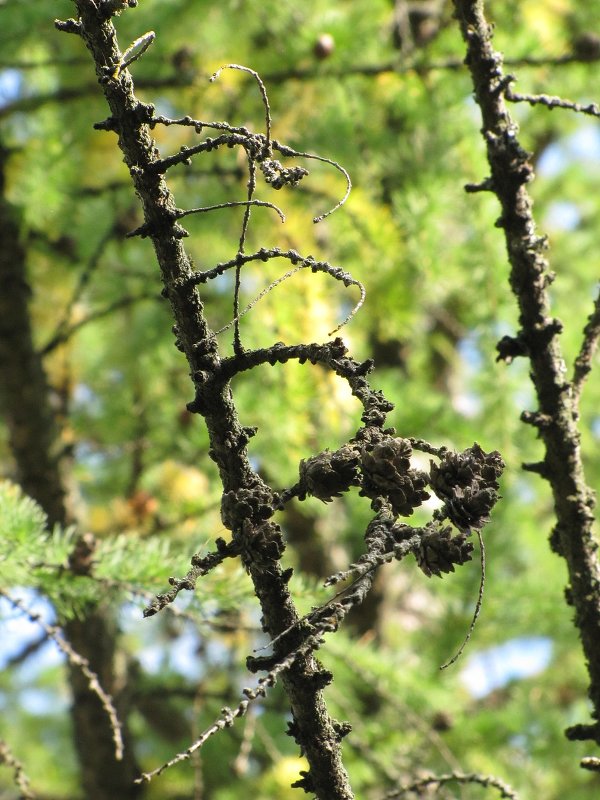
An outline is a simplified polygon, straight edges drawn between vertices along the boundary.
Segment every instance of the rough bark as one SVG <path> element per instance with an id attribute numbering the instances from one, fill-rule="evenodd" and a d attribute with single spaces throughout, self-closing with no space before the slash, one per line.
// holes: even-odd
<path id="1" fill-rule="evenodd" d="M 203 416 L 210 436 L 211 455 L 218 467 L 225 495 L 233 498 L 229 515 L 224 513 L 224 522 L 242 547 L 250 547 L 245 561 L 262 608 L 264 628 L 272 638 L 294 626 L 297 633 L 285 637 L 286 646 L 294 649 L 294 638 L 299 644 L 302 631 L 298 625 L 299 617 L 287 587 L 288 576 L 280 569 L 279 526 L 265 522 L 265 508 L 275 508 L 273 492 L 252 469 L 245 446 L 253 433 L 240 424 L 228 380 L 213 380 L 220 375 L 221 362 L 213 334 L 207 325 L 199 292 L 192 280 L 193 270 L 181 240 L 185 233 L 176 220 L 176 205 L 158 167 L 160 156 L 150 134 L 149 124 L 154 110 L 136 99 L 131 78 L 126 70 L 114 78 L 122 59 L 111 18 L 111 3 L 98 4 L 85 0 L 75 0 L 79 19 L 60 27 L 80 34 L 91 53 L 111 114 L 102 127 L 115 131 L 144 211 L 144 233 L 151 238 L 176 325 L 177 345 L 186 355 L 195 389 L 195 401 L 187 407 Z M 341 758 L 340 727 L 328 714 L 321 689 L 329 680 L 312 654 L 297 659 L 281 679 L 290 701 L 294 720 L 290 732 L 303 748 L 310 766 L 310 773 L 304 779 L 303 787 L 323 800 L 350 800 L 353 795 Z M 244 512 L 238 512 L 235 499 L 243 497 Z"/>
<path id="2" fill-rule="evenodd" d="M 585 479 L 577 428 L 579 387 L 568 381 L 560 343 L 561 322 L 551 316 L 548 287 L 553 279 L 546 256 L 547 242 L 545 237 L 537 235 L 531 199 L 525 185 L 534 177 L 530 157 L 518 143 L 518 128 L 508 112 L 505 97 L 512 78 L 503 75 L 501 57 L 492 47 L 492 29 L 485 19 L 482 0 L 455 0 L 456 12 L 467 48 L 466 58 L 483 122 L 482 132 L 492 176 L 480 185 L 466 187 L 470 191 L 493 191 L 501 204 L 501 215 L 496 224 L 504 231 L 510 267 L 510 284 L 519 306 L 521 329 L 514 338 L 505 337 L 499 344 L 499 358 L 509 361 L 518 356 L 528 357 L 539 406 L 537 411 L 523 413 L 522 420 L 536 427 L 546 449 L 542 462 L 523 466 L 547 480 L 551 486 L 557 523 L 551 537 L 551 547 L 566 560 L 570 583 L 566 599 L 573 606 L 590 679 L 589 694 L 596 724 L 567 730 L 571 738 L 588 738 L 600 743 L 600 568 L 597 556 L 598 545 L 593 532 L 595 498 Z"/>

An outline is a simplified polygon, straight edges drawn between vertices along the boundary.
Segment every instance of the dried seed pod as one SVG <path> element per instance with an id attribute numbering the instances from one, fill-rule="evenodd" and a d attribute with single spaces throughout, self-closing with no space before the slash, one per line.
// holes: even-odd
<path id="1" fill-rule="evenodd" d="M 325 451 L 300 463 L 300 481 L 303 491 L 302 499 L 308 494 L 326 502 L 331 502 L 334 497 L 339 497 L 353 485 L 359 485 L 358 468 L 360 457 L 357 451 L 350 445 L 346 445 L 335 452 Z"/>
<path id="2" fill-rule="evenodd" d="M 277 160 L 273 159 L 265 159 L 257 164 L 263 173 L 266 182 L 271 185 L 274 189 L 278 190 L 287 185 L 294 187 L 299 183 L 302 178 L 309 174 L 308 170 L 298 166 L 286 168 Z"/>
<path id="3" fill-rule="evenodd" d="M 430 484 L 436 495 L 445 502 L 442 512 L 461 530 L 469 530 L 473 528 L 481 528 L 489 519 L 490 512 L 498 498 L 498 480 L 505 466 L 498 452 L 485 453 L 478 444 L 474 443 L 472 447 L 461 453 L 446 452 L 439 465 L 432 462 L 430 468 Z"/>
<path id="4" fill-rule="evenodd" d="M 451 536 L 451 527 L 429 529 L 423 536 L 419 550 L 415 554 L 417 562 L 422 571 L 429 577 L 436 574 L 439 578 L 444 573 L 454 572 L 454 566 L 463 564 L 470 560 L 473 547 L 472 542 L 468 541 L 468 533 L 462 532 L 454 537 Z"/>
<path id="5" fill-rule="evenodd" d="M 363 475 L 362 494 L 373 499 L 383 496 L 389 500 L 395 515 L 408 516 L 430 496 L 425 490 L 429 479 L 427 474 L 410 468 L 410 459 L 412 448 L 408 439 L 385 437 L 370 449 L 364 448 L 361 453 L 361 463 Z"/>

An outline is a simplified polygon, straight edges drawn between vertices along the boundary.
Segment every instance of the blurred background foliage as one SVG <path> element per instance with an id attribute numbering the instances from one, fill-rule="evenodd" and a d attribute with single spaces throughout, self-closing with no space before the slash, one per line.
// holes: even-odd
<path id="1" fill-rule="evenodd" d="M 143 0 L 116 20 L 122 49 L 148 30 L 157 31 L 156 42 L 131 68 L 138 96 L 169 116 L 221 120 L 263 131 L 264 112 L 255 82 L 247 75 L 225 71 L 214 84 L 207 79 L 220 65 L 235 62 L 259 71 L 269 91 L 276 140 L 333 159 L 350 171 L 354 189 L 346 206 L 315 227 L 311 219 L 336 203 L 345 190 L 343 177 L 328 164 L 296 159 L 311 172 L 298 188 L 277 193 L 259 180 L 257 198 L 279 204 L 288 218 L 283 226 L 270 209 L 253 209 L 247 250 L 279 246 L 341 266 L 367 287 L 367 304 L 341 333 L 357 359 L 376 358 L 374 381 L 397 406 L 388 419 L 398 432 L 462 450 L 474 442 L 500 451 L 507 465 L 500 502 L 485 533 L 488 568 L 484 609 L 470 645 L 459 663 L 439 672 L 466 634 L 478 593 L 478 559 L 442 581 L 429 580 L 409 562 L 382 569 L 371 601 L 323 649 L 320 657 L 337 677 L 326 693 L 333 715 L 354 725 L 343 751 L 357 797 L 373 798 L 425 772 L 476 771 L 497 775 L 528 797 L 581 800 L 599 796 L 600 777 L 578 769 L 585 746 L 564 740 L 564 727 L 587 719 L 586 674 L 564 593 L 566 572 L 547 544 L 553 521 L 549 488 L 520 465 L 540 458 L 541 448 L 518 415 L 535 404 L 525 363 L 495 364 L 497 339 L 517 329 L 495 199 L 462 190 L 487 175 L 477 113 L 450 2 L 221 0 Z M 59 569 L 69 531 L 42 544 L 39 521 L 8 488 L 0 495 L 4 560 L 1 583 L 47 617 L 78 612 L 78 597 L 94 596 L 118 610 L 122 661 L 133 691 L 132 730 L 139 762 L 149 770 L 189 744 L 250 681 L 243 658 L 263 641 L 249 579 L 239 567 L 225 563 L 171 610 L 144 622 L 140 612 L 150 593 L 164 591 L 169 574 L 183 575 L 191 553 L 210 549 L 224 531 L 219 515 L 220 486 L 202 422 L 184 409 L 193 394 L 184 359 L 173 347 L 172 325 L 149 240 L 123 238 L 142 218 L 113 134 L 91 129 L 108 112 L 79 37 L 57 33 L 51 21 L 74 14 L 70 1 L 0 2 L 0 144 L 9 149 L 5 193 L 18 213 L 27 262 L 36 345 L 43 351 L 62 439 L 72 453 L 71 488 L 80 526 L 100 539 L 94 580 L 70 577 Z M 550 237 L 555 313 L 565 322 L 564 345 L 571 366 L 595 292 L 600 235 L 600 135 L 597 119 L 521 105 L 514 109 L 524 144 L 533 152 L 538 178 L 532 186 L 538 225 Z M 67 712 L 70 701 L 61 659 L 35 626 L 3 601 L 0 690 L 0 735 L 22 762 L 40 798 L 80 798 Z M 345 441 L 358 426 L 359 406 L 339 379 L 318 368 L 291 364 L 242 374 L 233 384 L 242 422 L 260 429 L 250 448 L 253 462 L 277 488 L 295 482 L 299 459 Z M 572 0 L 489 0 L 487 11 L 496 24 L 495 40 L 522 92 L 557 94 L 584 103 L 598 100 L 600 5 Z M 278 688 L 248 717 L 207 743 L 196 760 L 169 771 L 147 789 L 147 798 L 288 798 L 303 763 L 284 729 L 288 709 Z M 284 560 L 296 568 L 291 585 L 304 611 L 324 595 L 318 581 L 362 552 L 361 534 L 370 512 L 366 501 L 353 494 L 326 506 L 310 499 L 279 516 L 289 543 Z M 356 289 L 302 270 L 267 295 L 240 323 L 247 347 L 324 339 L 357 300 Z M 242 153 L 224 148 L 169 171 L 168 180 L 181 209 L 245 198 L 247 177 Z M 199 270 L 235 256 L 243 210 L 229 209 L 187 217 L 188 248 Z M 581 431 L 589 484 L 599 483 L 600 385 L 593 375 L 584 392 Z M 230 273 L 202 288 L 209 322 L 218 329 L 233 317 Z M 286 261 L 245 265 L 242 276 L 243 306 L 290 267 Z M 199 140 L 190 128 L 155 128 L 155 137 L 164 156 Z M 482 797 L 481 787 L 447 787 L 435 797 Z M 6 434 L 0 426 L 2 477 L 14 475 Z M 28 519 L 14 540 L 5 520 L 20 509 Z M 17 797 L 7 768 L 0 770 L 1 797 Z M 231 353 L 231 330 L 218 337 L 224 353 Z"/>

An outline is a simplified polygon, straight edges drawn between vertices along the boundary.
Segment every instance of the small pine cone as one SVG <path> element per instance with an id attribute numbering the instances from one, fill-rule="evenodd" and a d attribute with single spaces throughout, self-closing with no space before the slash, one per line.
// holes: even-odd
<path id="1" fill-rule="evenodd" d="M 325 451 L 300 463 L 300 483 L 303 489 L 304 493 L 315 497 L 326 503 L 332 501 L 334 497 L 339 497 L 353 485 L 358 485 L 359 481 L 358 476 L 359 455 L 355 449 L 347 445 L 334 452 Z"/>
<path id="2" fill-rule="evenodd" d="M 373 499 L 382 496 L 389 499 L 395 515 L 408 516 L 430 495 L 424 490 L 428 483 L 428 477 L 425 473 L 410 469 L 410 459 L 412 448 L 408 440 L 399 438 L 385 437 L 370 450 L 362 449 L 362 469 L 363 475 L 362 494 Z"/>
<path id="3" fill-rule="evenodd" d="M 279 161 L 272 159 L 266 159 L 258 164 L 265 177 L 265 181 L 277 190 L 281 189 L 284 185 L 296 186 L 302 178 L 309 174 L 307 169 L 298 166 L 289 168 L 284 168 Z"/>
<path id="4" fill-rule="evenodd" d="M 447 452 L 438 466 L 431 461 L 430 470 L 430 483 L 436 495 L 443 500 L 449 500 L 454 497 L 457 487 L 465 488 L 477 484 L 483 487 L 498 488 L 498 479 L 502 473 L 504 464 L 498 452 L 485 453 L 478 444 L 475 444 L 461 453 Z"/>
<path id="5" fill-rule="evenodd" d="M 447 527 L 440 529 L 434 529 L 424 534 L 419 550 L 415 554 L 418 565 L 427 577 L 434 575 L 441 577 L 442 573 L 454 572 L 454 565 L 462 565 L 471 559 L 473 544 L 467 540 L 467 533 L 461 533 L 454 537 L 451 536 L 451 527 Z"/>
<path id="6" fill-rule="evenodd" d="M 430 495 L 425 489 L 428 484 L 428 477 L 425 473 L 414 470 L 410 470 L 405 476 L 399 476 L 399 485 L 393 490 L 389 492 L 389 498 L 394 514 L 406 517 L 411 515 L 414 509 L 420 506 L 425 500 L 429 499 Z"/>
<path id="7" fill-rule="evenodd" d="M 409 441 L 401 438 L 385 437 L 370 450 L 362 449 L 362 467 L 365 478 L 374 488 L 383 490 L 378 494 L 385 494 L 397 485 L 399 477 L 406 474 L 410 469 L 410 457 L 412 453 L 412 448 Z"/>
<path id="8" fill-rule="evenodd" d="M 498 480 L 505 466 L 498 452 L 485 453 L 478 444 L 474 443 L 472 447 L 461 453 L 446 453 L 438 466 L 431 462 L 430 473 L 430 483 L 436 495 L 446 502 L 442 511 L 460 530 L 469 530 L 473 528 L 481 528 L 489 519 L 490 512 L 498 499 Z"/>
<path id="9" fill-rule="evenodd" d="M 479 489 L 476 485 L 475 488 L 457 489 L 455 498 L 446 502 L 445 509 L 447 516 L 460 530 L 481 529 L 489 521 L 491 510 L 499 498 L 498 492 L 491 488 Z"/>

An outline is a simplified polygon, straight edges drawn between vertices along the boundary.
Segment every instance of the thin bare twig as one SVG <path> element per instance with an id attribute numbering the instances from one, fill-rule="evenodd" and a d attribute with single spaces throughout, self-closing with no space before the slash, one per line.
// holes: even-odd
<path id="1" fill-rule="evenodd" d="M 307 258 L 305 262 L 289 271 L 279 278 L 274 281 L 257 295 L 234 319 L 214 333 L 219 334 L 227 330 L 244 316 L 264 297 L 279 285 L 292 276 L 301 270 L 314 267 L 314 263 L 309 262 Z M 366 290 L 361 282 L 352 279 L 351 284 L 359 287 L 361 295 L 359 300 L 343 321 L 336 326 L 332 331 L 328 332 L 328 336 L 335 334 L 353 318 L 364 303 L 366 296 Z M 332 274 L 329 270 L 319 270 Z"/>
<path id="2" fill-rule="evenodd" d="M 473 783 L 478 784 L 486 788 L 491 787 L 498 790 L 501 798 L 506 798 L 506 800 L 519 800 L 517 793 L 508 784 L 493 776 L 484 775 L 477 773 L 462 773 L 457 771 L 440 775 L 433 775 L 418 779 L 409 784 L 405 784 L 390 792 L 385 794 L 381 800 L 391 800 L 402 797 L 408 793 L 422 790 L 429 786 L 436 785 L 440 786 L 452 782 L 463 784 Z"/>
<path id="3" fill-rule="evenodd" d="M 151 46 L 156 37 L 155 31 L 149 31 L 136 39 L 127 49 L 123 54 L 119 63 L 112 76 L 114 80 L 118 79 L 119 75 L 135 61 L 140 58 L 147 49 Z"/>
<path id="4" fill-rule="evenodd" d="M 265 85 L 257 72 L 245 66 L 237 64 L 227 64 L 220 68 L 211 76 L 210 81 L 213 82 L 218 78 L 223 70 L 228 69 L 243 71 L 253 76 L 257 83 L 261 94 L 265 111 L 266 148 L 267 155 L 271 150 L 271 117 L 269 101 Z"/>
<path id="5" fill-rule="evenodd" d="M 482 607 L 485 584 L 486 568 L 485 551 L 485 547 L 482 535 L 480 530 L 476 529 L 476 533 L 480 544 L 480 560 L 481 574 L 477 600 L 469 628 L 463 641 L 455 655 L 442 665 L 440 666 L 440 670 L 444 670 L 453 664 L 460 658 L 472 635 Z"/>
<path id="6" fill-rule="evenodd" d="M 274 140 L 273 147 L 285 156 L 300 157 L 319 161 L 330 165 L 337 169 L 346 178 L 346 190 L 341 200 L 328 211 L 313 218 L 313 223 L 319 223 L 333 213 L 343 205 L 349 197 L 352 187 L 351 179 L 349 174 L 346 169 L 337 162 L 331 159 L 311 153 L 297 151 Z"/>
<path id="7" fill-rule="evenodd" d="M 234 710 L 225 706 L 221 712 L 221 716 L 201 734 L 196 741 L 185 750 L 179 753 L 152 771 L 143 773 L 135 782 L 139 784 L 148 782 L 176 764 L 191 758 L 195 752 L 201 748 L 207 740 L 220 731 L 233 725 L 236 719 L 244 716 L 247 712 L 251 702 L 266 696 L 267 690 L 275 685 L 280 674 L 291 667 L 296 661 L 318 647 L 321 641 L 320 633 L 306 639 L 301 646 L 289 654 L 275 665 L 264 677 L 259 679 L 254 688 L 243 688 L 242 693 L 245 697 Z"/>
<path id="8" fill-rule="evenodd" d="M 243 219 L 238 248 L 238 255 L 244 255 L 246 239 L 250 219 L 251 209 L 250 205 L 256 188 L 256 165 L 254 160 L 247 152 L 248 170 L 247 194 L 248 200 L 248 204 Z M 242 350 L 239 321 L 240 314 L 239 307 L 239 301 L 241 285 L 241 264 L 237 262 L 235 270 L 234 304 L 233 303 L 234 323 L 234 338 L 233 345 L 235 354 L 239 354 Z"/>
<path id="9" fill-rule="evenodd" d="M 6 742 L 0 739 L 0 762 L 13 769 L 14 782 L 19 791 L 19 800 L 35 800 L 35 795 L 31 789 L 29 780 L 24 771 L 21 763 L 14 755 Z"/>
<path id="10" fill-rule="evenodd" d="M 230 201 L 209 206 L 177 211 L 175 215 L 177 219 L 182 218 L 191 214 L 208 212 L 214 210 L 243 206 L 249 209 L 250 206 L 259 206 L 271 208 L 276 211 L 282 222 L 285 222 L 285 215 L 275 204 L 265 201 L 249 199 L 242 201 Z"/>
<path id="11" fill-rule="evenodd" d="M 12 606 L 20 611 L 29 619 L 40 626 L 49 638 L 53 640 L 59 649 L 66 657 L 69 663 L 81 671 L 86 678 L 90 689 L 99 699 L 109 719 L 113 734 L 113 739 L 115 747 L 115 758 L 121 761 L 123 757 L 123 743 L 121 726 L 112 697 L 103 689 L 96 674 L 90 669 L 88 660 L 76 652 L 64 638 L 60 629 L 56 626 L 47 624 L 40 614 L 31 610 L 20 600 L 12 596 L 1 588 L 0 593 Z"/>
<path id="12" fill-rule="evenodd" d="M 506 99 L 512 102 L 525 102 L 531 105 L 543 105 L 549 109 L 558 108 L 570 110 L 587 115 L 596 117 L 600 117 L 600 106 L 595 103 L 590 103 L 585 105 L 556 96 L 541 94 L 537 95 L 517 93 L 508 88 L 505 93 Z"/>
<path id="13" fill-rule="evenodd" d="M 593 310 L 589 317 L 583 332 L 584 336 L 579 353 L 575 360 L 572 383 L 572 395 L 574 407 L 578 409 L 580 398 L 584 383 L 588 375 L 592 368 L 592 362 L 595 355 L 600 337 L 600 290 L 595 300 Z"/>

